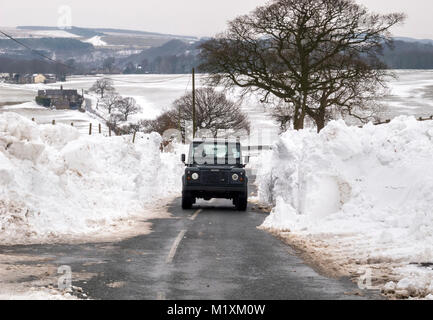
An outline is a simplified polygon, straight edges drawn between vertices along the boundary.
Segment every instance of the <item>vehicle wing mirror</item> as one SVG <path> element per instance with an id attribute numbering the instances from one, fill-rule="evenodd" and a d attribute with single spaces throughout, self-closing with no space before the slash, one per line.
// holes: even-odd
<path id="1" fill-rule="evenodd" d="M 186 161 L 186 156 L 187 155 L 183 154 L 181 156 L 181 160 L 184 164 Z"/>

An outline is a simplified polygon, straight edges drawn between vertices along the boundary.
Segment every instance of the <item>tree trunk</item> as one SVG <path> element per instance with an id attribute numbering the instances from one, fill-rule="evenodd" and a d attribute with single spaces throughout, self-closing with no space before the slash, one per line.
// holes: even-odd
<path id="1" fill-rule="evenodd" d="M 306 114 L 307 106 L 307 95 L 305 94 L 302 100 L 302 101 L 298 107 L 296 107 L 294 118 L 294 129 L 296 130 L 300 130 L 304 129 L 304 123 Z"/>
<path id="2" fill-rule="evenodd" d="M 325 118 L 320 116 L 319 116 L 314 119 L 317 127 L 317 131 L 319 134 L 321 130 L 324 129 L 325 125 Z"/>
<path id="3" fill-rule="evenodd" d="M 304 129 L 304 123 L 305 115 L 301 114 L 296 117 L 295 116 L 294 123 L 294 129 L 296 130 L 300 130 Z"/>
<path id="4" fill-rule="evenodd" d="M 319 109 L 314 118 L 317 127 L 317 131 L 319 134 L 321 130 L 324 129 L 326 122 L 326 113 L 327 99 L 323 98 Z"/>

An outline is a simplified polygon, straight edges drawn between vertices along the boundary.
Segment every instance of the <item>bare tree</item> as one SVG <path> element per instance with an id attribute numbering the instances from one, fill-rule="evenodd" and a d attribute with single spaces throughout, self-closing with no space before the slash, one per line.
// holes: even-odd
<path id="1" fill-rule="evenodd" d="M 110 115 L 119 104 L 122 99 L 123 98 L 114 91 L 110 91 L 108 95 L 107 95 L 103 98 L 103 102 L 102 107 L 106 109 Z"/>
<path id="2" fill-rule="evenodd" d="M 280 127 L 280 131 L 283 132 L 287 131 L 289 129 L 293 116 L 293 111 L 291 107 L 290 109 L 290 106 L 286 104 L 281 102 L 282 103 L 277 103 L 276 105 L 272 106 L 270 113 L 273 118 L 279 123 Z"/>
<path id="3" fill-rule="evenodd" d="M 115 88 L 113 86 L 113 81 L 107 78 L 103 78 L 97 80 L 90 89 L 90 91 L 92 91 L 96 93 L 101 95 L 101 99 L 103 99 L 106 92 L 114 92 L 115 90 Z"/>
<path id="4" fill-rule="evenodd" d="M 120 127 L 123 120 L 123 116 L 117 113 L 111 113 L 106 123 L 107 127 L 113 132 L 117 135 L 121 135 L 122 133 Z"/>
<path id="5" fill-rule="evenodd" d="M 250 129 L 250 124 L 247 117 L 242 111 L 239 105 L 232 101 L 228 100 L 224 93 L 215 91 L 213 88 L 201 88 L 196 91 L 196 123 L 199 128 L 209 130 L 215 138 L 218 136 L 218 131 L 225 130 L 236 132 L 244 130 L 249 133 Z M 192 92 L 180 98 L 173 103 L 173 109 L 169 111 L 158 119 L 161 123 L 163 128 L 169 125 L 176 124 L 171 129 L 180 128 L 184 135 L 187 123 L 192 123 L 193 119 L 193 109 Z"/>
<path id="6" fill-rule="evenodd" d="M 241 16 L 230 22 L 228 30 L 216 38 L 201 45 L 203 62 L 201 69 L 210 74 L 209 83 L 213 85 L 223 85 L 230 88 L 235 87 L 242 87 L 242 94 L 259 93 L 264 103 L 272 95 L 287 103 L 286 111 L 290 111 L 294 129 L 303 129 L 306 117 L 312 118 L 320 132 L 332 109 L 339 108 L 343 113 L 365 119 L 364 115 L 357 112 L 356 104 L 362 102 L 363 109 L 375 94 L 378 87 L 385 85 L 385 78 L 388 74 L 379 58 L 384 45 L 390 45 L 392 40 L 389 29 L 404 20 L 404 14 L 398 13 L 383 15 L 369 13 L 365 7 L 357 4 L 352 0 L 274 0 L 268 4 L 260 7 L 248 15 Z M 288 118 L 284 115 L 283 122 Z"/>
<path id="7" fill-rule="evenodd" d="M 128 121 L 129 116 L 130 116 L 139 112 L 141 107 L 137 104 L 135 99 L 130 97 L 128 97 L 119 100 L 116 106 L 116 109 L 119 114 L 122 115 L 124 121 Z"/>
<path id="8" fill-rule="evenodd" d="M 177 129 L 179 128 L 179 118 L 174 116 L 174 111 L 168 111 L 159 116 L 153 120 L 143 120 L 138 123 L 139 128 L 143 130 L 143 131 L 147 133 L 156 132 L 163 136 L 168 130 Z"/>

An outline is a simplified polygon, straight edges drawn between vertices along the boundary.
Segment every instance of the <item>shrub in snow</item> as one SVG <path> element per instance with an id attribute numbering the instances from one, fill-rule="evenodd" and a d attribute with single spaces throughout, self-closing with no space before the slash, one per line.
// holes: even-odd
<path id="1" fill-rule="evenodd" d="M 105 229 L 115 220 L 133 215 L 142 215 L 146 204 L 179 192 L 179 178 L 182 172 L 182 167 L 176 154 L 161 154 L 160 149 L 161 137 L 156 134 L 138 136 L 134 145 L 130 136 L 108 138 L 96 135 L 92 136 L 80 136 L 77 130 L 72 127 L 63 125 L 38 125 L 14 113 L 3 113 L 0 117 L 0 243 L 30 241 L 57 235 L 87 233 Z"/>
<path id="2" fill-rule="evenodd" d="M 375 126 L 371 124 L 361 128 L 348 126 L 342 121 L 331 122 L 320 134 L 307 130 L 285 132 L 271 151 L 263 155 L 258 170 L 259 197 L 261 201 L 274 205 L 274 209 L 262 227 L 280 230 L 287 230 L 304 235 L 312 235 L 331 234 L 357 258 L 362 257 L 379 261 L 397 261 L 404 263 L 433 261 L 433 208 L 433 121 L 419 122 L 410 117 L 399 117 L 387 125 Z M 430 280 L 423 275 L 424 284 L 417 283 L 417 287 L 430 285 Z M 361 242 L 353 240 L 349 235 L 356 235 Z"/>

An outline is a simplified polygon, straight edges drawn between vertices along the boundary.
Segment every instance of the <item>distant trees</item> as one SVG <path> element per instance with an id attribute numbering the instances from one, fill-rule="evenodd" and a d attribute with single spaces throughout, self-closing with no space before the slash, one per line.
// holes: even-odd
<path id="1" fill-rule="evenodd" d="M 154 59 L 151 63 L 148 63 L 146 59 L 141 62 L 141 64 L 135 65 L 134 63 L 130 62 L 127 63 L 123 70 L 123 74 L 144 74 L 148 73 L 157 74 L 183 74 L 190 73 L 192 68 L 197 66 L 199 62 L 196 56 L 190 55 L 181 55 L 177 56 L 174 55 L 170 56 L 159 56 Z"/>
<path id="2" fill-rule="evenodd" d="M 68 66 L 70 70 L 75 70 L 77 68 L 76 61 L 75 59 L 71 58 L 69 59 L 65 62 L 65 66 L 66 65 Z"/>
<path id="3" fill-rule="evenodd" d="M 106 123 L 107 127 L 117 135 L 120 135 L 126 133 L 130 133 L 123 130 L 122 129 L 122 122 L 123 120 L 120 115 L 116 113 L 113 113 L 108 116 L 108 119 L 106 119 Z"/>
<path id="4" fill-rule="evenodd" d="M 281 107 L 281 126 L 285 127 L 288 118 L 295 129 L 303 129 L 306 118 L 313 120 L 319 132 L 323 128 L 327 120 L 337 114 L 353 116 L 363 122 L 368 121 L 370 115 L 368 106 L 381 88 L 385 87 L 385 77 L 389 75 L 379 57 L 383 46 L 391 43 L 390 28 L 404 20 L 405 16 L 399 13 L 383 15 L 369 13 L 365 7 L 357 4 L 352 0 L 274 0 L 268 4 L 260 7 L 250 14 L 239 17 L 229 23 L 228 31 L 201 45 L 203 63 L 200 69 L 210 74 L 209 83 L 213 85 L 223 85 L 228 88 L 240 87 L 244 95 L 253 92 L 260 94 L 263 102 L 268 101 L 272 95 L 285 103 L 285 107 Z"/>
<path id="5" fill-rule="evenodd" d="M 237 132 L 244 131 L 249 133 L 250 129 L 250 124 L 245 113 L 243 113 L 239 105 L 227 98 L 224 93 L 218 92 L 211 88 L 201 88 L 196 91 L 196 121 L 197 125 L 200 129 L 204 129 L 210 132 L 213 137 L 217 137 L 219 132 L 226 130 L 233 132 Z M 147 132 L 156 131 L 162 135 L 166 130 L 180 128 L 183 133 L 187 130 L 186 125 L 192 123 L 193 117 L 192 93 L 185 95 L 174 102 L 173 107 L 155 120 L 141 123 Z"/>
<path id="6" fill-rule="evenodd" d="M 433 69 L 433 42 L 428 43 L 416 42 L 408 42 L 395 40 L 392 48 L 385 48 L 384 52 L 384 56 L 383 60 L 390 68 L 395 69 Z"/>
<path id="7" fill-rule="evenodd" d="M 126 74 L 133 74 L 138 73 L 137 70 L 136 66 L 131 62 L 128 62 L 128 63 L 125 68 L 123 73 Z"/>
<path id="8" fill-rule="evenodd" d="M 103 78 L 97 80 L 89 90 L 101 95 L 101 99 L 98 99 L 98 107 L 106 111 L 106 113 L 96 113 L 106 121 L 107 126 L 116 134 L 123 134 L 130 133 L 129 131 L 137 128 L 137 125 L 128 123 L 130 116 L 139 112 L 141 108 L 137 103 L 135 99 L 131 97 L 123 97 L 117 93 L 113 85 L 113 81 L 107 78 Z"/>
<path id="9" fill-rule="evenodd" d="M 94 92 L 101 95 L 101 99 L 103 99 L 106 92 L 114 92 L 115 90 L 113 86 L 113 81 L 107 78 L 103 78 L 97 80 L 90 89 L 90 91 Z"/>
<path id="10" fill-rule="evenodd" d="M 8 73 L 31 74 L 37 73 L 50 74 L 56 74 L 60 72 L 65 74 L 71 71 L 68 67 L 59 64 L 55 64 L 50 61 L 45 61 L 41 59 L 26 59 L 11 57 L 0 57 L 0 73 Z"/>
<path id="11" fill-rule="evenodd" d="M 168 42 L 159 47 L 155 47 L 147 49 L 138 54 L 133 55 L 123 61 L 123 73 L 128 74 L 134 73 L 139 74 L 153 73 L 156 74 L 179 74 L 190 73 L 192 68 L 196 67 L 200 64 L 199 57 L 199 51 L 198 46 L 201 41 L 191 43 L 181 40 L 176 39 Z"/>
<path id="12" fill-rule="evenodd" d="M 106 72 L 111 73 L 113 72 L 115 65 L 115 58 L 113 57 L 107 57 L 103 62 L 103 68 Z"/>
<path id="13" fill-rule="evenodd" d="M 141 61 L 140 65 L 140 69 L 143 73 L 144 72 L 149 70 L 149 64 L 150 66 L 148 59 L 145 58 Z"/>
<path id="14" fill-rule="evenodd" d="M 115 107 L 116 107 L 116 111 L 123 117 L 123 121 L 128 121 L 128 119 L 131 115 L 136 114 L 140 110 L 140 106 L 137 104 L 135 99 L 130 97 L 126 97 L 128 98 L 123 98 L 118 101 Z"/>
<path id="15" fill-rule="evenodd" d="M 122 99 L 123 98 L 114 91 L 111 91 L 110 93 L 103 98 L 102 103 L 103 108 L 107 110 L 108 114 L 112 114 L 113 111 L 117 108 L 119 104 Z"/>
<path id="16" fill-rule="evenodd" d="M 130 116 L 139 112 L 141 107 L 137 104 L 135 99 L 130 97 L 123 97 L 114 92 L 106 96 L 102 101 L 101 106 L 106 110 L 108 114 L 104 118 L 106 119 L 106 123 L 109 128 L 117 134 L 121 134 L 130 133 L 130 129 L 134 129 L 139 128 L 134 124 L 128 124 L 127 122 Z"/>
<path id="17" fill-rule="evenodd" d="M 138 123 L 140 129 L 147 133 L 156 132 L 162 136 L 170 130 L 177 129 L 179 128 L 179 123 L 177 118 L 173 115 L 174 111 L 172 110 L 164 113 L 153 120 L 143 120 Z"/>

